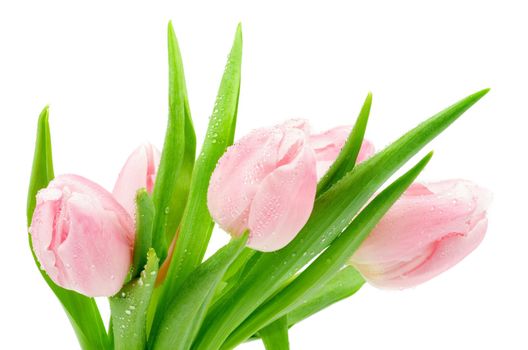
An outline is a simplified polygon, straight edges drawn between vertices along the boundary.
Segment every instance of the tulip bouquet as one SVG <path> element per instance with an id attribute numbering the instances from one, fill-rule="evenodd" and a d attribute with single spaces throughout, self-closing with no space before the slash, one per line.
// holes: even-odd
<path id="1" fill-rule="evenodd" d="M 141 146 L 127 159 L 112 192 L 79 175 L 54 175 L 47 107 L 40 114 L 27 208 L 30 247 L 42 276 L 64 308 L 83 349 L 189 349 L 200 350 L 231 349 L 246 341 L 261 339 L 267 349 L 288 349 L 288 329 L 316 312 L 355 293 L 366 282 L 381 288 L 408 288 L 428 280 L 459 262 L 481 242 L 487 227 L 488 192 L 469 181 L 455 180 L 420 184 L 414 181 L 432 156 L 426 155 L 395 180 L 385 184 L 405 163 L 487 93 L 488 89 L 472 94 L 423 122 L 377 154 L 364 136 L 372 99 L 369 93 L 353 126 L 336 127 L 322 133 L 312 133 L 306 120 L 290 120 L 276 126 L 257 129 L 233 144 L 240 88 L 242 36 L 238 27 L 201 150 L 196 158 L 196 143 L 179 48 L 170 23 L 168 33 L 169 71 L 169 119 L 162 152 L 149 144 Z M 209 258 L 204 258 L 215 222 L 233 238 Z M 112 317 L 106 326 L 93 297 L 108 297 Z"/>

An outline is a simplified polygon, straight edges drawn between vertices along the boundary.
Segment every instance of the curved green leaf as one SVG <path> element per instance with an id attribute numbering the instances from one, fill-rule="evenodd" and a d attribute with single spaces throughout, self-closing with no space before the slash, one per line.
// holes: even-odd
<path id="1" fill-rule="evenodd" d="M 346 174 L 354 168 L 363 141 L 372 103 L 372 95 L 370 92 L 366 98 L 357 120 L 340 153 L 323 178 L 319 181 L 317 191 L 318 195 L 321 195 Z"/>
<path id="2" fill-rule="evenodd" d="M 288 326 L 290 327 L 298 323 L 312 315 L 337 302 L 353 295 L 364 285 L 365 281 L 358 271 L 351 266 L 347 266 L 336 274 L 327 282 L 313 295 L 306 299 L 298 306 L 290 312 L 288 314 Z"/>
<path id="3" fill-rule="evenodd" d="M 353 295 L 365 284 L 365 280 L 357 270 L 351 266 L 346 266 L 336 274 L 310 297 L 306 298 L 292 311 L 288 313 L 287 318 L 289 328 L 309 317 L 336 303 Z M 258 332 L 249 340 L 254 340 L 261 337 Z"/>
<path id="4" fill-rule="evenodd" d="M 169 89 L 169 115 L 165 139 L 153 192 L 153 200 L 156 210 L 153 232 L 153 246 L 162 262 L 165 259 L 170 241 L 174 235 L 179 224 L 185 205 L 189 189 L 189 181 L 194 164 L 196 140 L 189 109 L 183 66 L 178 44 L 171 22 L 168 26 Z"/>

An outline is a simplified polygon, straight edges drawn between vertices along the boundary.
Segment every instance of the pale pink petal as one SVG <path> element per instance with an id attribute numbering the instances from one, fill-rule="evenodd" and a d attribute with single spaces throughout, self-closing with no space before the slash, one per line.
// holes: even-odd
<path id="1" fill-rule="evenodd" d="M 433 243 L 421 257 L 395 268 L 384 270 L 374 271 L 370 274 L 366 271 L 361 270 L 370 283 L 380 288 L 397 289 L 409 288 L 425 282 L 444 272 L 462 260 L 474 250 L 480 244 L 484 237 L 487 229 L 487 218 L 482 218 L 467 234 L 457 234 L 449 235 L 437 242 Z"/>
<path id="2" fill-rule="evenodd" d="M 322 133 L 310 135 L 309 141 L 311 146 L 314 150 L 317 158 L 319 161 L 319 157 L 324 157 L 328 159 L 335 158 L 345 143 L 352 129 L 352 126 L 339 126 L 328 130 Z"/>
<path id="3" fill-rule="evenodd" d="M 375 152 L 375 148 L 373 144 L 369 141 L 365 139 L 364 139 L 362 143 L 361 147 L 356 160 L 356 163 L 360 163 L 366 160 L 372 156 Z"/>
<path id="4" fill-rule="evenodd" d="M 218 163 L 216 168 L 211 177 L 208 192 L 208 208 L 217 223 L 225 230 L 235 235 L 241 235 L 247 227 L 250 204 L 262 180 L 275 169 L 278 155 L 278 148 L 282 139 L 283 133 L 279 128 L 256 130 L 243 138 L 227 150 Z"/>
<path id="5" fill-rule="evenodd" d="M 121 225 L 126 228 L 127 239 L 131 242 L 133 242 L 135 237 L 135 226 L 131 216 L 120 203 L 116 200 L 112 194 L 99 185 L 81 176 L 70 174 L 66 174 L 56 178 L 51 183 L 54 188 L 67 188 L 71 192 L 87 193 L 97 197 L 104 209 L 110 211 L 114 211 L 121 222 Z"/>
<path id="6" fill-rule="evenodd" d="M 431 243 L 441 238 L 448 232 L 466 232 L 469 228 L 469 219 L 475 212 L 482 198 L 481 192 L 477 192 L 465 182 L 454 180 L 425 185 L 431 193 L 425 195 L 421 192 L 416 192 L 415 187 L 424 185 L 413 185 L 393 206 L 372 232 L 355 254 L 353 260 L 359 264 L 373 264 L 402 259 L 411 259 Z"/>
<path id="7" fill-rule="evenodd" d="M 123 233 L 128 230 L 122 225 L 115 212 L 105 210 L 99 203 L 88 196 L 81 194 L 73 194 L 68 201 L 69 234 L 62 244 L 58 247 L 57 251 L 63 266 L 62 270 L 65 274 L 65 281 L 67 289 L 74 289 L 85 295 L 94 296 L 106 296 L 115 294 L 120 290 L 128 271 L 127 267 L 131 265 L 132 252 L 130 243 Z"/>
<path id="8" fill-rule="evenodd" d="M 135 217 L 136 206 L 135 199 L 138 190 L 144 188 L 150 193 L 152 192 L 158 167 L 160 160 L 160 152 L 156 147 L 150 144 L 144 144 L 139 147 L 130 155 L 122 169 L 116 182 L 113 191 L 113 195 L 132 217 Z"/>
<path id="9" fill-rule="evenodd" d="M 55 266 L 56 260 L 54 252 L 49 250 L 53 237 L 54 224 L 56 215 L 60 208 L 62 195 L 61 191 L 54 189 L 44 189 L 38 192 L 36 205 L 30 229 L 29 229 L 32 236 L 32 244 L 34 252 L 43 268 L 53 280 L 58 279 L 59 272 Z"/>
<path id="10" fill-rule="evenodd" d="M 280 249 L 289 243 L 306 223 L 312 211 L 314 202 L 317 182 L 315 167 L 315 157 L 312 150 L 301 144 L 294 146 L 297 150 L 295 158 L 275 170 L 263 180 L 251 206 L 249 221 L 250 235 L 248 246 L 261 251 L 272 251 Z"/>
<path id="11" fill-rule="evenodd" d="M 278 126 L 279 128 L 286 129 L 298 129 L 302 131 L 307 135 L 311 134 L 310 133 L 310 126 L 308 120 L 304 119 L 290 119 Z"/>
<path id="12" fill-rule="evenodd" d="M 310 144 L 315 153 L 317 162 L 317 172 L 318 178 L 321 178 L 335 161 L 344 145 L 352 129 L 352 126 L 340 126 L 319 134 L 310 135 Z M 356 163 L 364 161 L 374 153 L 374 147 L 369 141 L 364 140 L 357 158 Z"/>
<path id="13" fill-rule="evenodd" d="M 465 180 L 451 180 L 436 183 L 424 184 L 413 184 L 393 207 L 389 211 L 354 255 L 350 261 L 372 285 L 384 288 L 407 288 L 427 281 L 453 266 L 474 250 L 483 239 L 487 226 L 486 211 L 491 200 L 490 192 Z"/>

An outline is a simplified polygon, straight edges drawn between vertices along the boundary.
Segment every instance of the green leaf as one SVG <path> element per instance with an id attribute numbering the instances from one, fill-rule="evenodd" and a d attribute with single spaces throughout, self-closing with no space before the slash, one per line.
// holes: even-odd
<path id="1" fill-rule="evenodd" d="M 161 261 L 165 259 L 170 241 L 174 235 L 181 219 L 182 214 L 184 210 L 189 188 L 189 182 L 194 162 L 196 140 L 189 109 L 183 66 L 178 44 L 171 22 L 168 26 L 169 89 L 169 116 L 164 145 L 153 191 L 153 200 L 156 210 L 153 233 L 153 245 Z"/>
<path id="2" fill-rule="evenodd" d="M 259 331 L 259 334 L 267 350 L 289 350 L 288 323 L 287 316 L 283 316 Z"/>
<path id="3" fill-rule="evenodd" d="M 153 344 L 152 349 L 166 349 L 183 350 L 189 348 L 202 322 L 209 304 L 214 294 L 215 289 L 221 281 L 226 271 L 235 258 L 241 253 L 247 241 L 247 233 L 241 237 L 233 240 L 227 245 L 218 251 L 210 258 L 196 269 L 188 278 L 183 285 L 174 296 L 173 300 L 165 311 L 157 334 L 152 334 L 150 342 Z"/>
<path id="4" fill-rule="evenodd" d="M 253 256 L 256 251 L 250 248 L 245 248 L 237 257 L 229 267 L 225 274 L 223 278 L 224 281 L 229 281 L 237 278 L 242 273 L 243 269 Z"/>
<path id="5" fill-rule="evenodd" d="M 154 288 L 158 270 L 159 262 L 154 250 L 150 249 L 146 255 L 147 262 L 139 277 L 133 280 L 124 286 L 119 293 L 109 299 L 112 316 L 112 320 L 114 337 L 114 349 L 131 350 L 141 350 L 145 349 L 147 337 L 146 332 L 146 322 L 147 312 L 151 296 Z"/>
<path id="6" fill-rule="evenodd" d="M 372 101 L 372 95 L 370 92 L 366 98 L 362 108 L 354 126 L 354 127 L 340 153 L 327 172 L 319 182 L 317 192 L 319 196 L 327 190 L 335 183 L 354 168 L 358 155 L 360 151 L 369 117 Z"/>
<path id="7" fill-rule="evenodd" d="M 131 270 L 132 270 L 132 277 L 134 277 L 140 272 L 140 268 L 144 266 L 147 262 L 147 254 L 152 245 L 152 240 L 153 222 L 155 211 L 154 205 L 150 196 L 144 188 L 137 191 L 136 200 L 136 236 L 135 240 L 133 262 Z"/>
<path id="8" fill-rule="evenodd" d="M 437 114 L 410 131 L 385 149 L 366 161 L 356 166 L 339 181 L 316 199 L 311 217 L 293 241 L 283 249 L 270 253 L 256 253 L 252 260 L 252 265 L 240 282 L 213 305 L 204 323 L 203 329 L 199 336 L 196 348 L 201 350 L 220 347 L 227 336 L 237 327 L 263 302 L 276 292 L 284 283 L 332 242 L 349 224 L 355 216 L 384 182 L 424 146 L 444 130 L 489 91 L 483 90 L 467 97 Z"/>
<path id="9" fill-rule="evenodd" d="M 314 294 L 305 300 L 288 314 L 288 326 L 290 327 L 333 304 L 339 301 L 349 297 L 354 294 L 364 285 L 365 281 L 361 275 L 352 266 L 347 266 L 336 274 L 327 282 Z"/>
<path id="10" fill-rule="evenodd" d="M 28 235 L 29 245 L 36 265 L 43 278 L 54 293 L 61 303 L 71 323 L 80 344 L 83 349 L 104 349 L 108 348 L 108 337 L 97 306 L 93 298 L 89 298 L 73 291 L 67 290 L 60 287 L 53 282 L 41 268 L 32 248 L 31 235 Z M 47 105 L 39 115 L 37 134 L 33 164 L 28 194 L 27 209 L 27 218 L 28 226 L 30 225 L 36 204 L 36 194 L 40 189 L 45 188 L 54 177 L 52 157 L 51 139 L 48 121 L 49 113 Z"/>
<path id="11" fill-rule="evenodd" d="M 241 71 L 242 39 L 241 27 L 238 26 L 233 46 L 228 59 L 202 149 L 194 167 L 188 202 L 182 219 L 177 242 L 164 284 L 162 293 L 159 301 L 157 314 L 154 319 L 152 329 L 156 330 L 162 314 L 179 288 L 192 271 L 202 262 L 211 234 L 214 224 L 207 208 L 207 192 L 210 177 L 219 159 L 233 140 L 240 86 Z"/>
<path id="12" fill-rule="evenodd" d="M 174 194 L 171 199 L 169 206 L 171 208 L 169 214 L 173 216 L 166 221 L 165 241 L 169 247 L 173 240 L 179 226 L 187 203 L 195 160 L 196 154 L 196 138 L 194 128 L 191 117 L 190 110 L 187 100 L 186 99 L 185 110 L 185 136 L 186 140 L 184 156 L 179 175 L 175 184 L 174 190 Z"/>
<path id="13" fill-rule="evenodd" d="M 36 204 L 36 195 L 39 190 L 46 187 L 50 181 L 54 178 L 50 130 L 48 121 L 49 117 L 49 108 L 47 105 L 42 111 L 38 119 L 37 134 L 33 161 L 32 170 L 28 192 L 27 205 L 27 225 L 30 226 L 32 217 Z"/>
<path id="14" fill-rule="evenodd" d="M 364 285 L 365 281 L 361 274 L 351 266 L 347 266 L 342 269 L 312 295 L 308 298 L 304 298 L 303 302 L 287 315 L 288 327 L 290 328 L 301 321 L 334 304 L 353 295 Z M 251 341 L 260 337 L 259 333 L 252 336 Z"/>
<path id="15" fill-rule="evenodd" d="M 379 221 L 402 194 L 412 183 L 430 160 L 432 153 L 430 153 L 409 171 L 395 181 L 372 200 L 366 207 L 331 245 L 292 282 L 278 294 L 255 311 L 236 331 L 232 333 L 222 347 L 222 349 L 231 349 L 251 336 L 260 329 L 286 314 L 302 303 L 303 298 L 308 298 L 312 295 L 336 274 L 345 264 Z"/>

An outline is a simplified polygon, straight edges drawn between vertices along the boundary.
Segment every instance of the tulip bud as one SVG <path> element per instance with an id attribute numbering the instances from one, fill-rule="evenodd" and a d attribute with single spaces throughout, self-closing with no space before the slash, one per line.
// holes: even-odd
<path id="1" fill-rule="evenodd" d="M 424 282 L 440 274 L 456 264 L 476 248 L 484 237 L 487 227 L 486 212 L 492 197 L 489 192 L 468 181 L 457 180 L 425 184 L 413 184 L 382 219 L 349 261 L 373 285 L 383 288 L 409 288 Z"/>
<path id="2" fill-rule="evenodd" d="M 153 188 L 160 159 L 160 152 L 156 147 L 149 143 L 140 146 L 130 155 L 122 169 L 116 182 L 113 191 L 113 195 L 117 200 L 127 211 L 134 219 L 136 208 L 136 194 L 139 189 L 145 188 L 148 193 L 152 193 Z"/>
<path id="3" fill-rule="evenodd" d="M 234 236 L 239 236 L 248 229 L 249 233 L 248 246 L 261 251 L 273 251 L 282 248 L 292 240 L 308 220 L 314 204 L 317 181 L 316 173 L 315 156 L 308 142 L 308 137 L 305 131 L 306 124 L 295 120 L 275 127 L 258 129 L 246 136 L 229 148 L 219 161 L 211 177 L 208 193 L 208 208 L 215 221 L 225 230 Z"/>
<path id="4" fill-rule="evenodd" d="M 36 205 L 30 229 L 34 252 L 43 269 L 56 284 L 64 288 L 76 291 L 87 296 L 111 296 L 120 290 L 131 265 L 134 240 L 134 226 L 132 218 L 110 193 L 95 183 L 76 175 L 62 175 L 51 181 L 48 187 L 38 192 Z"/>
<path id="5" fill-rule="evenodd" d="M 346 141 L 352 129 L 352 126 L 339 126 L 319 134 L 315 134 L 310 136 L 309 142 L 315 153 L 317 164 L 317 175 L 319 179 L 325 174 L 338 156 Z M 369 157 L 374 154 L 374 146 L 368 141 L 364 139 L 357 158 L 356 163 L 359 163 L 365 160 Z"/>

